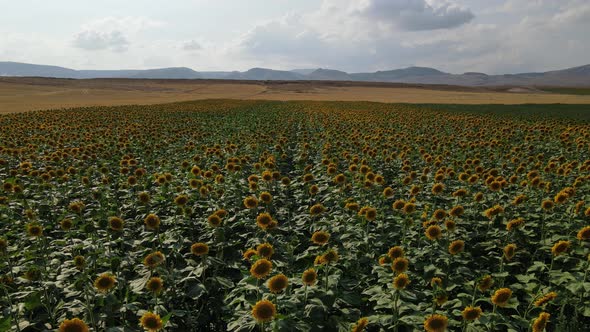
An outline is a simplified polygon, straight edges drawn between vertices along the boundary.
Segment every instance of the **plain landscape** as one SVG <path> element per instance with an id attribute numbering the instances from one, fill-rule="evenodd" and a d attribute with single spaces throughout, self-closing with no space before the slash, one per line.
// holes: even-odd
<path id="1" fill-rule="evenodd" d="M 105 106 L 139 104 L 153 104 L 205 99 L 304 100 L 320 100 L 367 101 L 398 103 L 477 104 L 590 104 L 590 88 L 520 87 L 513 86 L 493 87 L 465 87 L 437 85 L 365 82 L 310 81 L 248 81 L 226 80 L 106 79 L 84 79 L 80 80 L 48 78 L 0 77 L 0 113 L 15 112 L 43 109 L 91 106 Z"/>
<path id="2" fill-rule="evenodd" d="M 590 332 L 590 42 L 590 3 L 586 0 L 534 1 L 502 0 L 385 0 L 59 1 L 5 1 L 0 22 L 0 332 L 418 332 Z"/>

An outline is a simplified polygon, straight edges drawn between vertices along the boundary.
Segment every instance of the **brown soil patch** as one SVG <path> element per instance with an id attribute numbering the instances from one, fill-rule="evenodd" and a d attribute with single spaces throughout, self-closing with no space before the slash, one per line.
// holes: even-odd
<path id="1" fill-rule="evenodd" d="M 0 113 L 29 111 L 30 110 L 77 107 L 84 106 L 103 106 L 133 104 L 151 104 L 204 99 L 257 99 L 280 100 L 320 100 L 365 101 L 408 103 L 496 104 L 549 103 L 582 104 L 590 104 L 590 96 L 546 93 L 540 91 L 517 89 L 518 93 L 507 92 L 511 89 L 487 88 L 472 88 L 430 85 L 413 85 L 382 83 L 306 81 L 296 82 L 263 81 L 181 80 L 152 80 L 106 79 L 79 80 L 39 78 L 10 78 L 2 77 L 0 81 Z"/>

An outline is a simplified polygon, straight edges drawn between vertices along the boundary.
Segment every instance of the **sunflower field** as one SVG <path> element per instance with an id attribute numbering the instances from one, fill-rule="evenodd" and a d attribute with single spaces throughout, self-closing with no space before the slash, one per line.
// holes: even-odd
<path id="1" fill-rule="evenodd" d="M 476 106 L 406 105 L 359 102 L 287 102 L 214 100 L 147 106 L 92 107 L 1 115 L 0 126 L 0 331 L 431 331 L 590 331 L 590 121 L 565 111 L 549 112 L 477 110 Z"/>

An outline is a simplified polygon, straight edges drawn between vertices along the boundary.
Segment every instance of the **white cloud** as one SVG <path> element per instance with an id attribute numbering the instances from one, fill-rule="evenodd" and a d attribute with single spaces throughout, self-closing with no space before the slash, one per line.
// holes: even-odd
<path id="1" fill-rule="evenodd" d="M 74 47 L 89 51 L 104 50 L 110 50 L 114 52 L 122 52 L 126 51 L 131 43 L 128 36 L 134 36 L 144 30 L 161 27 L 165 24 L 162 22 L 142 17 L 135 17 L 129 16 L 120 18 L 114 17 L 107 17 L 91 21 L 87 23 L 83 26 L 81 31 L 74 36 L 72 43 Z"/>
<path id="2" fill-rule="evenodd" d="M 383 24 L 393 26 L 404 30 L 415 31 L 426 30 L 447 29 L 457 27 L 471 21 L 475 16 L 470 10 L 462 8 L 454 4 L 446 2 L 429 3 L 424 0 L 364 0 L 362 7 L 359 12 L 369 20 L 375 20 Z"/>
<path id="3" fill-rule="evenodd" d="M 88 30 L 78 33 L 74 38 L 73 45 L 78 48 L 91 51 L 109 49 L 116 52 L 122 52 L 126 51 L 130 43 L 121 31 L 116 30 L 109 32 L 103 32 Z"/>
<path id="4" fill-rule="evenodd" d="M 181 46 L 183 50 L 188 51 L 195 51 L 202 50 L 203 48 L 203 46 L 198 41 L 194 40 L 188 40 L 190 41 L 185 41 Z"/>

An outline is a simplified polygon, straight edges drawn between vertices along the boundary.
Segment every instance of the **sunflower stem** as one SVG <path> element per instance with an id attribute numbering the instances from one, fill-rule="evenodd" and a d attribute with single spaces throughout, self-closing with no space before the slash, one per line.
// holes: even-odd
<path id="1" fill-rule="evenodd" d="M 328 289 L 329 277 L 329 263 L 330 262 L 326 263 L 326 267 L 325 280 L 325 291 L 327 294 Z"/>
<path id="2" fill-rule="evenodd" d="M 477 288 L 477 283 L 478 282 L 474 281 L 474 284 L 472 296 L 471 306 L 474 306 L 475 305 L 475 301 Z"/>
<path id="3" fill-rule="evenodd" d="M 6 296 L 8 302 L 10 315 L 12 316 L 15 323 L 16 329 L 18 332 L 22 331 L 20 330 L 19 321 L 19 316 L 18 311 L 13 311 L 13 306 L 10 294 L 8 290 L 8 288 L 2 287 L 4 289 Z"/>
<path id="4" fill-rule="evenodd" d="M 399 290 L 395 290 L 394 295 L 394 303 L 393 307 L 394 319 L 394 331 L 397 332 L 398 330 L 398 321 L 399 315 L 398 310 Z"/>

